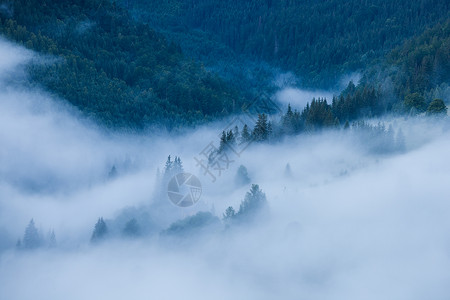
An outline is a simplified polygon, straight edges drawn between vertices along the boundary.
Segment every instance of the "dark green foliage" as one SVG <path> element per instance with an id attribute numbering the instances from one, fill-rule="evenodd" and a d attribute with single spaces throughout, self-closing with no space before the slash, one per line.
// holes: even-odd
<path id="1" fill-rule="evenodd" d="M 241 164 L 237 171 L 235 178 L 235 182 L 237 186 L 241 186 L 246 185 L 250 183 L 250 178 L 246 167 L 242 165 Z"/>
<path id="2" fill-rule="evenodd" d="M 302 112 L 301 117 L 304 121 L 305 127 L 309 130 L 321 129 L 321 128 L 333 126 L 334 122 L 334 118 L 331 107 L 327 102 L 326 99 L 313 99 L 309 105 L 309 102 Z"/>
<path id="3" fill-rule="evenodd" d="M 208 231 L 208 229 L 214 229 L 215 226 L 219 225 L 220 221 L 217 217 L 213 216 L 210 212 L 199 212 L 192 216 L 187 217 L 172 224 L 171 223 L 170 227 L 161 233 L 164 235 L 186 236 L 188 235 L 197 234 Z"/>
<path id="4" fill-rule="evenodd" d="M 97 5 L 90 1 L 53 1 L 17 0 L 12 3 L 14 15 L 0 14 L 0 32 L 9 38 L 29 48 L 44 54 L 50 54 L 60 58 L 52 63 L 35 65 L 30 67 L 31 78 L 59 96 L 63 97 L 87 115 L 111 127 L 123 127 L 141 129 L 148 125 L 157 124 L 171 128 L 186 124 L 194 124 L 231 112 L 239 99 L 236 92 L 225 84 L 218 76 L 205 70 L 202 66 L 184 58 L 178 46 L 166 41 L 164 37 L 147 26 L 133 21 L 127 11 L 108 1 L 102 1 Z"/>
<path id="5" fill-rule="evenodd" d="M 264 114 L 258 114 L 258 118 L 252 133 L 252 139 L 255 141 L 260 142 L 265 141 L 268 139 L 269 135 L 269 130 L 270 130 L 268 121 L 267 120 L 267 115 L 263 113 Z"/>
<path id="6" fill-rule="evenodd" d="M 234 148 L 234 147 L 237 143 L 238 139 L 240 139 L 239 134 L 239 130 L 237 126 L 232 130 L 224 131 L 223 131 L 220 139 L 219 150 L 218 148 L 219 153 L 224 152 L 222 151 L 227 151 Z"/>
<path id="7" fill-rule="evenodd" d="M 382 98 L 375 88 L 369 85 L 362 84 L 357 87 L 351 81 L 345 90 L 341 93 L 339 97 L 333 97 L 332 104 L 332 111 L 334 116 L 341 122 L 349 120 L 354 120 L 360 118 L 378 116 L 385 112 L 387 109 L 382 100 Z"/>
<path id="8" fill-rule="evenodd" d="M 447 108 L 443 100 L 441 99 L 434 99 L 429 105 L 426 112 L 427 112 L 427 115 L 441 115 L 446 116 L 447 114 Z"/>
<path id="9" fill-rule="evenodd" d="M 427 28 L 448 17 L 449 1 L 433 0 L 411 1 L 404 0 L 394 1 L 373 0 L 365 1 L 359 0 L 299 1 L 276 1 L 254 0 L 241 1 L 221 0 L 200 0 L 190 1 L 174 0 L 168 1 L 138 0 L 133 2 L 136 14 L 150 23 L 175 36 L 180 35 L 185 39 L 210 39 L 201 44 L 208 45 L 215 43 L 213 47 L 215 51 L 207 51 L 195 48 L 192 52 L 201 52 L 202 56 L 223 54 L 218 49 L 223 45 L 254 59 L 267 61 L 282 68 L 292 70 L 303 77 L 303 82 L 309 85 L 329 85 L 329 80 L 336 80 L 344 72 L 362 68 L 372 63 L 373 59 L 382 56 L 391 49 L 401 44 L 404 39 L 418 34 Z M 191 43 L 184 48 L 194 48 Z M 201 36 L 196 32 L 207 32 Z M 216 46 L 218 40 L 222 43 Z"/>
<path id="10" fill-rule="evenodd" d="M 96 224 L 95 225 L 91 238 L 91 242 L 96 243 L 101 241 L 105 239 L 108 233 L 108 229 L 106 224 L 103 219 L 104 218 L 99 218 Z"/>
<path id="11" fill-rule="evenodd" d="M 344 129 L 349 129 L 350 125 L 349 126 L 349 122 L 347 119 L 344 125 Z"/>
<path id="12" fill-rule="evenodd" d="M 426 108 L 425 100 L 423 96 L 416 92 L 417 93 L 407 94 L 405 97 L 404 102 L 404 106 L 407 112 L 413 111 L 418 112 L 424 112 Z"/>
<path id="13" fill-rule="evenodd" d="M 447 17 L 447 20 L 440 23 L 418 36 L 407 41 L 401 46 L 393 50 L 388 56 L 388 62 L 399 69 L 393 76 L 395 91 L 399 98 L 403 99 L 408 94 L 418 93 L 423 96 L 425 92 L 442 83 L 448 83 L 450 80 L 450 18 Z"/>
<path id="14" fill-rule="evenodd" d="M 300 113 L 296 110 L 293 111 L 290 104 L 289 103 L 286 113 L 282 118 L 282 122 L 281 127 L 282 133 L 288 135 L 294 134 L 298 134 L 303 128 L 304 123 L 301 119 Z"/>
<path id="15" fill-rule="evenodd" d="M 241 143 L 247 143 L 251 141 L 252 139 L 249 129 L 246 123 L 243 127 L 241 137 Z"/>

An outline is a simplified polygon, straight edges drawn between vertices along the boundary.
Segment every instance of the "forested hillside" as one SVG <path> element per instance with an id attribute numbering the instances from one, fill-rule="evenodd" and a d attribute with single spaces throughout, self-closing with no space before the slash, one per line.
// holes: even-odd
<path id="1" fill-rule="evenodd" d="M 59 59 L 54 63 L 43 65 L 35 65 L 30 68 L 32 79 L 46 88 L 67 100 L 92 118 L 110 127 L 122 127 L 140 129 L 147 125 L 159 125 L 171 128 L 184 125 L 190 125 L 232 112 L 241 99 L 237 92 L 216 75 L 207 71 L 199 64 L 185 58 L 178 46 L 167 41 L 164 36 L 145 25 L 133 21 L 126 10 L 109 1 L 57 1 L 17 0 L 4 3 L 0 11 L 0 33 L 8 38 L 42 54 L 49 54 Z"/>
<path id="2" fill-rule="evenodd" d="M 316 126 L 341 124 L 363 117 L 379 116 L 387 112 L 424 111 L 434 98 L 442 98 L 448 93 L 450 76 L 449 1 L 430 0 L 389 2 L 378 0 L 281 1 L 253 0 L 248 1 L 176 0 L 159 1 L 143 0 L 114 2 L 105 0 L 85 1 L 16 0 L 4 2 L 0 9 L 0 33 L 28 48 L 55 59 L 45 64 L 34 64 L 29 67 L 30 78 L 36 83 L 68 101 L 91 118 L 108 127 L 139 130 L 151 124 L 171 129 L 208 121 L 240 110 L 243 104 L 262 91 L 273 92 L 273 74 L 279 71 L 293 71 L 302 81 L 296 85 L 307 87 L 331 87 L 347 72 L 359 70 L 363 76 L 360 85 L 350 84 L 342 94 L 327 102 L 315 100 L 315 105 L 309 107 L 295 128 L 304 127 L 306 120 Z M 319 108 L 325 109 L 312 118 L 307 115 Z"/>
<path id="3" fill-rule="evenodd" d="M 363 68 L 371 64 L 375 58 L 382 57 L 393 48 L 401 44 L 405 39 L 421 33 L 427 28 L 448 17 L 449 1 L 432 0 L 410 1 L 405 0 L 393 1 L 372 0 L 288 1 L 258 0 L 241 1 L 221 0 L 192 0 L 188 1 L 176 0 L 161 1 L 147 0 L 123 1 L 139 17 L 153 26 L 168 31 L 197 37 L 196 29 L 208 33 L 232 49 L 254 59 L 266 61 L 285 70 L 293 71 L 303 79 L 304 85 L 326 87 L 336 82 L 343 73 Z"/>

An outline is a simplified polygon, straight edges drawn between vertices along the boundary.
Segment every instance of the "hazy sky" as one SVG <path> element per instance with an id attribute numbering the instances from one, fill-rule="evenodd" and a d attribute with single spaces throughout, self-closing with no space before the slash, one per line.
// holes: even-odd
<path id="1" fill-rule="evenodd" d="M 200 172 L 194 159 L 212 140 L 216 143 L 224 124 L 211 124 L 177 137 L 149 134 L 140 136 L 105 133 L 62 102 L 38 88 L 25 88 L 12 79 L 24 78 L 23 65 L 31 60 L 40 61 L 34 54 L 0 40 L 0 250 L 0 299 L 351 299 L 447 299 L 450 294 L 450 205 L 449 198 L 450 146 L 449 125 L 420 118 L 385 120 L 405 132 L 407 153 L 385 156 L 368 154 L 364 141 L 340 131 L 296 137 L 274 145 L 253 145 L 239 157 L 232 156 L 233 162 L 214 183 Z M 88 242 L 98 217 L 113 219 L 126 207 L 149 207 L 153 200 L 156 168 L 162 168 L 168 154 L 181 156 L 185 170 L 197 175 L 204 187 L 201 202 L 191 210 L 172 207 L 182 217 L 214 206 L 218 217 L 230 205 L 237 209 L 249 186 L 236 188 L 233 183 L 237 168 L 242 164 L 246 166 L 253 183 L 258 183 L 267 196 L 271 216 L 256 225 L 204 236 L 190 243 L 170 244 L 161 243 L 157 236 L 136 241 L 115 239 L 94 247 Z M 43 234 L 51 229 L 55 230 L 58 248 L 28 252 L 15 250 L 14 246 L 32 217 Z M 118 177 L 109 181 L 108 174 L 113 164 L 117 167 Z M 291 178 L 284 175 L 288 162 L 292 170 Z"/>

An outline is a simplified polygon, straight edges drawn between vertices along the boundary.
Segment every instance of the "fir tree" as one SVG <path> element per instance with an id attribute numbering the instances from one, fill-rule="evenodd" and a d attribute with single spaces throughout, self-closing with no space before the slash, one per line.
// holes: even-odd
<path id="1" fill-rule="evenodd" d="M 95 225 L 91 238 L 91 242 L 95 243 L 100 241 L 104 240 L 108 233 L 108 229 L 106 224 L 103 219 L 104 218 L 99 218 L 96 224 Z"/>
<path id="2" fill-rule="evenodd" d="M 350 128 L 350 125 L 348 120 L 347 119 L 344 125 L 344 129 L 346 130 Z"/>
<path id="3" fill-rule="evenodd" d="M 171 156 L 169 155 L 165 164 L 165 168 L 164 172 L 165 176 L 166 174 L 170 175 L 172 171 L 173 165 L 173 161 L 171 160 Z"/>
<path id="4" fill-rule="evenodd" d="M 251 141 L 251 135 L 249 131 L 249 129 L 247 125 L 248 124 L 245 124 L 242 131 L 241 138 L 241 144 L 243 143 L 247 143 Z"/>
<path id="5" fill-rule="evenodd" d="M 235 136 L 232 130 L 229 130 L 226 137 L 226 142 L 229 147 L 233 147 L 231 146 L 235 145 Z"/>
<path id="6" fill-rule="evenodd" d="M 183 173 L 184 171 L 182 163 L 180 157 L 175 156 L 175 158 L 173 164 L 171 175 L 174 175 L 179 173 Z"/>
<path id="7" fill-rule="evenodd" d="M 223 215 L 223 219 L 225 222 L 229 222 L 231 220 L 235 217 L 236 213 L 233 207 L 229 206 L 225 211 L 225 213 Z"/>
<path id="8" fill-rule="evenodd" d="M 255 125 L 252 135 L 254 140 L 260 142 L 267 140 L 268 136 L 268 128 L 267 115 L 265 114 L 258 114 L 258 119 Z"/>
<path id="9" fill-rule="evenodd" d="M 33 219 L 31 219 L 27 227 L 26 227 L 23 239 L 23 248 L 28 249 L 34 249 L 40 247 L 42 242 L 38 231 L 36 227 Z"/>
<path id="10" fill-rule="evenodd" d="M 227 135 L 225 131 L 222 131 L 222 134 L 220 140 L 219 148 L 219 152 L 221 152 L 225 151 L 227 144 Z"/>
<path id="11" fill-rule="evenodd" d="M 245 199 L 241 202 L 239 210 L 237 214 L 239 217 L 246 216 L 252 216 L 256 214 L 262 210 L 265 206 L 267 202 L 266 196 L 262 191 L 257 184 L 252 184 L 250 191 L 246 193 Z"/>
<path id="12" fill-rule="evenodd" d="M 250 183 L 250 180 L 247 169 L 245 166 L 241 165 L 240 166 L 237 171 L 235 178 L 235 182 L 237 186 L 241 186 L 246 185 Z"/>
<path id="13" fill-rule="evenodd" d="M 293 112 L 290 104 L 288 104 L 288 108 L 286 113 L 282 118 L 282 127 L 283 133 L 288 134 L 293 134 L 295 130 L 294 129 L 294 112 Z"/>
<path id="14" fill-rule="evenodd" d="M 111 179 L 113 179 L 117 177 L 117 170 L 114 164 L 108 174 L 108 178 Z"/>

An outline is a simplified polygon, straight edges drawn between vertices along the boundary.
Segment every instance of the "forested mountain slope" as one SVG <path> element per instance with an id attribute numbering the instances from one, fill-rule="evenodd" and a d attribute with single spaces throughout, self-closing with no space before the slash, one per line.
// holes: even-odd
<path id="1" fill-rule="evenodd" d="M 159 125 L 171 128 L 188 124 L 193 124 L 230 113 L 240 100 L 239 94 L 216 75 L 207 71 L 199 64 L 185 58 L 178 46 L 167 41 L 164 37 L 147 26 L 134 21 L 126 10 L 109 1 L 57 1 L 17 0 L 4 3 L 0 11 L 0 33 L 30 49 L 59 58 L 55 63 L 44 65 L 35 65 L 29 70 L 34 81 L 67 100 L 89 116 L 107 126 L 140 129 L 148 125 Z"/>
<path id="2" fill-rule="evenodd" d="M 229 0 L 169 0 L 165 1 L 143 0 L 130 1 L 126 0 L 124 4 L 135 12 L 137 16 L 155 27 L 161 28 L 167 31 L 191 33 L 200 30 L 210 34 L 235 51 L 246 55 L 251 58 L 266 61 L 285 70 L 292 71 L 302 77 L 304 85 L 327 87 L 336 82 L 343 73 L 363 68 L 372 63 L 373 59 L 381 57 L 395 47 L 401 45 L 404 40 L 420 33 L 438 22 L 448 18 L 450 5 L 448 1 L 432 0 L 409 1 L 405 0 L 394 1 L 372 0 L 334 0 L 320 1 L 302 0 L 298 1 L 252 0 L 241 1 Z"/>

